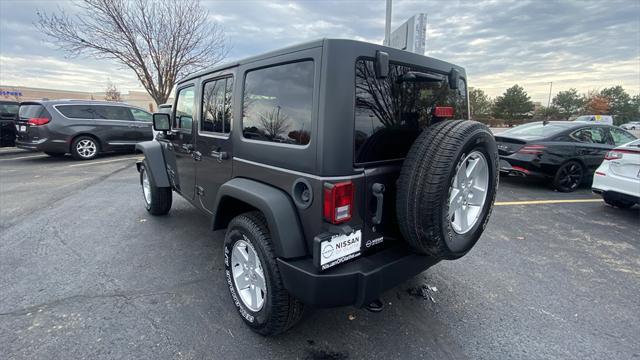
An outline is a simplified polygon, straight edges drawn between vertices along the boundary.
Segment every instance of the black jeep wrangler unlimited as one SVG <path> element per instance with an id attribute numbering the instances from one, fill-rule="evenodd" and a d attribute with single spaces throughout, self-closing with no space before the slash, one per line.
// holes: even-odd
<path id="1" fill-rule="evenodd" d="M 197 73 L 179 81 L 171 114 L 154 113 L 154 129 L 162 132 L 156 140 L 136 145 L 146 158 L 137 165 L 147 210 L 154 215 L 165 215 L 171 208 L 173 190 L 211 218 L 211 229 L 226 229 L 224 248 L 227 284 L 234 303 L 247 325 L 262 335 L 273 335 L 289 329 L 301 316 L 304 304 L 322 307 L 351 305 L 365 306 L 375 301 L 380 293 L 421 272 L 440 261 L 460 258 L 472 248 L 488 223 L 498 183 L 498 156 L 493 136 L 484 124 L 467 120 L 469 114 L 465 69 L 439 60 L 383 46 L 355 41 L 325 39 L 273 52 Z"/>

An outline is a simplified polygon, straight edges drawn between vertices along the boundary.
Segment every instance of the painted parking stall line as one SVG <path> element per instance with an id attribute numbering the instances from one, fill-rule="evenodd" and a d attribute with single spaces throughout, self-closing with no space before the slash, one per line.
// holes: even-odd
<path id="1" fill-rule="evenodd" d="M 48 155 L 44 154 L 40 154 L 38 155 L 34 155 L 17 157 L 13 158 L 4 159 L 0 159 L 0 161 L 4 161 L 19 160 L 24 159 L 35 158 L 48 157 Z"/>
<path id="2" fill-rule="evenodd" d="M 594 199 L 569 199 L 547 200 L 537 200 L 515 201 L 511 201 L 495 202 L 494 205 L 497 206 L 505 206 L 526 205 L 533 205 L 554 204 L 558 204 L 581 203 L 595 203 L 604 201 L 601 199 L 592 198 Z"/>
<path id="3" fill-rule="evenodd" d="M 74 167 L 87 166 L 91 165 L 108 163 L 121 161 L 132 160 L 142 160 L 142 158 L 138 157 L 127 157 L 129 158 L 124 158 L 108 160 L 100 161 L 88 162 L 70 165 L 66 166 L 69 167 Z"/>

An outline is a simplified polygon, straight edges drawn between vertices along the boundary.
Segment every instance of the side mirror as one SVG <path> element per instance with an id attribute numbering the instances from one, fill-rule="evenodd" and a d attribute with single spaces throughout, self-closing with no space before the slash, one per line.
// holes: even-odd
<path id="1" fill-rule="evenodd" d="M 374 66 L 375 73 L 377 78 L 384 78 L 388 77 L 389 71 L 389 57 L 388 53 L 377 50 L 376 55 Z"/>
<path id="2" fill-rule="evenodd" d="M 170 118 L 169 114 L 165 113 L 154 113 L 153 116 L 153 129 L 157 131 L 168 131 L 171 129 L 170 126 Z"/>
<path id="3" fill-rule="evenodd" d="M 458 85 L 460 77 L 460 75 L 459 71 L 454 68 L 453 67 L 449 73 L 449 77 L 448 80 L 450 89 L 454 90 L 458 89 Z"/>

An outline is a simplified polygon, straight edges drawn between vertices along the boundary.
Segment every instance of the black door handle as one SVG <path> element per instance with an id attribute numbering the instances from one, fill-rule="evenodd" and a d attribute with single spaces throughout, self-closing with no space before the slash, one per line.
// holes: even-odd
<path id="1" fill-rule="evenodd" d="M 218 162 L 221 162 L 229 158 L 228 152 L 222 151 L 217 151 L 213 150 L 210 155 L 215 158 L 216 158 Z"/>
<path id="2" fill-rule="evenodd" d="M 193 144 L 183 144 L 182 147 L 182 149 L 186 151 L 188 153 L 190 153 L 194 148 Z"/>

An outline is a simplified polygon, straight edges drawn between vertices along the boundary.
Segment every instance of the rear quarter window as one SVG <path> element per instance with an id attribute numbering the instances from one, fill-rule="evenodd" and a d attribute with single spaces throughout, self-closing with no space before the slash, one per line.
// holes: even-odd
<path id="1" fill-rule="evenodd" d="M 297 145 L 307 145 L 311 138 L 311 125 L 314 79 L 314 61 L 308 60 L 263 68 L 246 72 L 244 87 L 242 117 L 243 138 L 270 142 Z"/>
<path id="2" fill-rule="evenodd" d="M 55 108 L 63 115 L 68 118 L 81 119 L 94 119 L 94 111 L 92 107 L 87 105 L 60 105 Z"/>

